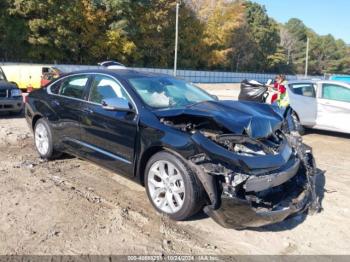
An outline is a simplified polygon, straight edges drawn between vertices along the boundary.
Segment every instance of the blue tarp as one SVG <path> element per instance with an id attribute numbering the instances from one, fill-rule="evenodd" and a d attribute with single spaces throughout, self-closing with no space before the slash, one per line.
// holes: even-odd
<path id="1" fill-rule="evenodd" d="M 335 76 L 331 76 L 330 79 L 331 80 L 343 81 L 344 82 L 350 83 L 350 75 L 333 75 Z"/>

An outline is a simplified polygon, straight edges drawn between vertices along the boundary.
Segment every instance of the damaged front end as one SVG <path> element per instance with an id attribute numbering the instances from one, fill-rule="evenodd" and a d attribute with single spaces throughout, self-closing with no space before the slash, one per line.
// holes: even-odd
<path id="1" fill-rule="evenodd" d="M 218 176 L 219 202 L 216 206 L 211 205 L 205 206 L 205 212 L 217 222 L 223 226 L 233 228 L 257 227 L 282 221 L 289 216 L 310 209 L 319 210 L 315 189 L 316 168 L 311 149 L 299 141 L 292 147 L 288 137 L 280 133 L 272 143 L 271 138 L 259 142 L 263 145 L 256 145 L 259 151 L 249 150 L 245 137 L 241 137 L 244 145 L 230 147 L 222 146 L 227 150 L 234 153 L 233 161 L 239 160 L 243 165 L 239 166 L 233 166 L 230 158 L 221 154 L 214 157 L 218 160 L 222 156 L 221 161 L 212 161 L 210 152 L 206 151 L 207 158 L 201 162 L 195 161 L 207 174 Z M 236 136 L 232 142 L 232 137 L 224 135 L 225 144 L 238 143 Z M 256 163 L 244 161 L 249 157 L 255 159 Z M 265 149 L 266 143 L 271 146 Z M 290 138 L 297 141 L 296 136 Z M 222 142 L 222 135 L 218 139 Z M 245 146 L 245 150 L 239 149 Z"/>
<path id="2" fill-rule="evenodd" d="M 212 119 L 194 116 L 189 117 L 183 115 L 175 117 L 165 117 L 161 119 L 163 123 L 191 134 L 192 139 L 198 148 L 199 153 L 189 158 L 189 162 L 196 171 L 199 178 L 209 197 L 209 203 L 203 210 L 223 227 L 239 229 L 250 227 L 257 227 L 282 221 L 291 215 L 308 210 L 320 210 L 315 190 L 316 168 L 311 148 L 302 143 L 301 137 L 296 133 L 285 134 L 282 130 L 282 123 L 264 137 L 250 137 L 247 133 L 235 134 Z"/>

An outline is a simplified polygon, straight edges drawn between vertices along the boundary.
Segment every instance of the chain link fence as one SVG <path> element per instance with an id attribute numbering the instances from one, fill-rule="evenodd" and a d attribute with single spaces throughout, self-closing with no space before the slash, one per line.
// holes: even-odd
<path id="1" fill-rule="evenodd" d="M 239 83 L 245 79 L 251 80 L 255 80 L 261 82 L 266 82 L 270 79 L 274 79 L 276 74 L 254 73 L 225 72 L 219 71 L 211 71 L 189 70 L 177 70 L 177 77 L 194 83 Z M 101 66 L 87 65 L 72 65 L 60 64 L 50 65 L 46 64 L 42 66 L 50 66 L 55 67 L 66 73 L 80 70 L 101 69 Z M 167 75 L 173 75 L 173 70 L 171 69 L 149 68 L 131 67 L 128 69 L 133 69 L 138 71 L 156 73 Z M 292 81 L 292 80 L 305 79 L 305 77 L 301 75 L 286 75 L 287 80 Z M 19 63 L 0 63 L 0 65 L 19 65 L 17 66 L 26 65 L 31 65 L 31 64 Z M 324 79 L 324 76 L 308 76 L 307 79 Z M 32 64 L 33 65 L 38 66 L 38 64 Z"/>
<path id="2" fill-rule="evenodd" d="M 239 83 L 245 79 L 251 80 L 255 80 L 261 82 L 266 82 L 270 79 L 274 79 L 277 74 L 252 73 L 225 72 L 213 71 L 208 71 L 186 70 L 177 70 L 177 77 L 186 80 L 190 82 L 199 83 Z M 173 75 L 173 69 L 145 68 L 132 68 L 139 71 L 157 73 L 169 75 Z M 292 81 L 292 80 L 307 79 L 323 79 L 323 76 L 309 76 L 306 78 L 302 75 L 286 75 L 287 80 Z"/>

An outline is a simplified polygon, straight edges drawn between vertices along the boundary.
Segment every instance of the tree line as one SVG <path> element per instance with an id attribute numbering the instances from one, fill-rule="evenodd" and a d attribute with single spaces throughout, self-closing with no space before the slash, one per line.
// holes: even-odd
<path id="1" fill-rule="evenodd" d="M 175 0 L 24 0 L 0 0 L 0 60 L 7 61 L 49 63 L 95 64 L 100 61 L 110 59 L 117 60 L 129 66 L 169 68 L 173 67 L 175 24 Z M 180 6 L 178 67 L 184 69 L 201 69 L 245 72 L 304 73 L 306 39 L 310 39 L 309 74 L 342 73 L 350 73 L 350 47 L 345 42 L 330 35 L 321 36 L 306 26 L 301 20 L 294 18 L 281 25 L 268 16 L 265 7 L 247 0 L 183 0 Z"/>

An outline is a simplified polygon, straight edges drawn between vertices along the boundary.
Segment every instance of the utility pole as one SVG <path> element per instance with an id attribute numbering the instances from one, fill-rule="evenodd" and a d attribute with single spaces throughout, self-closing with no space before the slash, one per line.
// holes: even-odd
<path id="1" fill-rule="evenodd" d="M 309 52 L 309 37 L 307 37 L 306 53 L 305 68 L 305 78 L 307 78 L 308 74 L 308 68 Z"/>
<path id="2" fill-rule="evenodd" d="M 178 26 L 179 20 L 179 9 L 181 2 L 181 0 L 177 0 L 176 3 L 176 22 L 175 43 L 175 47 L 174 64 L 174 73 L 173 71 L 175 78 L 177 74 L 177 67 L 178 45 L 178 38 L 179 24 Z"/>

